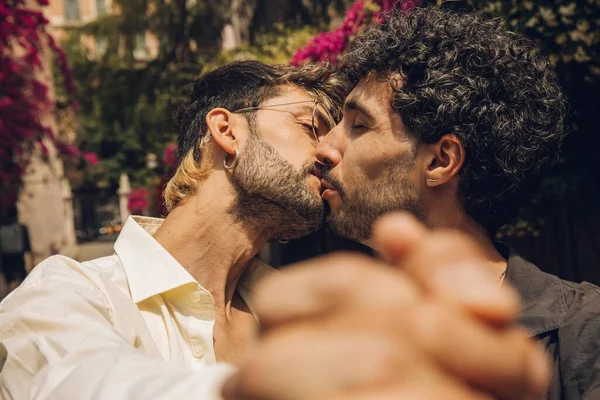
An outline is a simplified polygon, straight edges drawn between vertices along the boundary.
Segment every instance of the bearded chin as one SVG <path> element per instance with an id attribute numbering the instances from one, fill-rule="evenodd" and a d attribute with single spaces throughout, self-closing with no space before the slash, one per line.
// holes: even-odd
<path id="1" fill-rule="evenodd" d="M 413 215 L 422 222 L 427 224 L 426 212 L 413 187 L 407 177 L 403 177 L 400 171 L 396 176 L 396 182 L 392 185 L 377 182 L 367 189 L 351 193 L 345 191 L 344 202 L 341 208 L 336 212 L 327 217 L 327 226 L 340 235 L 359 242 L 363 243 L 371 239 L 373 224 L 381 217 L 392 212 L 404 211 Z M 402 190 L 395 190 L 395 188 L 402 188 Z"/>
<path id="2" fill-rule="evenodd" d="M 281 156 L 276 150 L 257 135 L 251 134 L 238 165 L 232 175 L 232 181 L 237 194 L 237 198 L 230 210 L 237 220 L 250 223 L 266 234 L 268 239 L 285 240 L 295 239 L 306 235 L 322 226 L 324 219 L 324 204 L 317 192 L 309 187 L 307 180 L 309 176 L 309 164 L 298 170 Z"/>

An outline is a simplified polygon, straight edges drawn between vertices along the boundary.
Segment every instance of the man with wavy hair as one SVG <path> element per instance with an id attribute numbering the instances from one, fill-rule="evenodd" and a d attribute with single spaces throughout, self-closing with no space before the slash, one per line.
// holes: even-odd
<path id="1" fill-rule="evenodd" d="M 250 61 L 233 63 L 204 74 L 192 84 L 190 99 L 179 114 L 178 167 L 166 190 L 168 218 L 129 217 L 114 246 L 115 255 L 81 263 L 63 256 L 48 257 L 0 306 L 0 398 L 113 398 L 218 398 L 220 382 L 252 341 L 257 323 L 247 300 L 255 277 L 267 268 L 254 257 L 268 240 L 288 240 L 311 232 L 323 224 L 325 207 L 320 196 L 320 179 L 316 176 L 314 159 L 317 137 L 327 133 L 339 113 L 347 85 L 326 66 L 317 65 L 298 68 Z"/>

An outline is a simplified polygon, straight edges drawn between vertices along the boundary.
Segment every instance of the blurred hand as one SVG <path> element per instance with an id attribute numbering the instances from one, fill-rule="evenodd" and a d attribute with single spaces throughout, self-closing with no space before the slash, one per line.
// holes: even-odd
<path id="1" fill-rule="evenodd" d="M 358 255 L 338 254 L 308 261 L 264 281 L 254 302 L 264 331 L 259 344 L 234 377 L 227 382 L 223 390 L 225 399 L 267 400 L 326 399 L 538 399 L 545 393 L 549 378 L 549 368 L 544 354 L 512 321 L 518 310 L 517 296 L 510 287 L 497 285 L 496 278 L 480 266 L 481 255 L 477 247 L 466 237 L 456 232 L 430 232 L 412 218 L 402 215 L 384 218 L 375 228 L 373 244 L 389 263 Z"/>

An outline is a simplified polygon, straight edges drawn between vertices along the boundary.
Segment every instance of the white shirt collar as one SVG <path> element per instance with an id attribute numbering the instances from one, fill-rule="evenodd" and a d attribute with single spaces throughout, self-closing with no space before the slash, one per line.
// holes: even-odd
<path id="1" fill-rule="evenodd" d="M 132 299 L 136 303 L 187 284 L 200 285 L 179 262 L 154 239 L 153 235 L 163 223 L 165 219 L 139 216 L 129 216 L 114 246 L 115 252 L 121 261 L 127 277 Z M 261 262 L 257 259 L 253 259 L 238 284 L 238 292 L 244 299 L 248 303 L 253 288 L 259 280 L 277 270 Z"/>
<path id="2" fill-rule="evenodd" d="M 121 261 L 127 277 L 132 298 L 135 304 L 155 295 L 160 294 L 184 285 L 192 283 L 199 284 L 180 263 L 154 239 L 153 234 L 158 230 L 164 219 L 146 217 L 130 216 L 126 222 L 114 246 L 115 251 Z"/>

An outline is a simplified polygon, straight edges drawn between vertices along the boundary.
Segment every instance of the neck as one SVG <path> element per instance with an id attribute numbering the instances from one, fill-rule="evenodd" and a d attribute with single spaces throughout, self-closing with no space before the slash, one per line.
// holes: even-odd
<path id="1" fill-rule="evenodd" d="M 466 234 L 478 245 L 482 252 L 482 263 L 494 273 L 500 279 L 507 267 L 507 262 L 497 250 L 493 244 L 492 240 L 485 229 L 466 214 L 462 207 L 455 207 L 451 210 L 447 209 L 441 210 L 437 213 L 432 213 L 428 222 L 434 228 L 445 228 L 456 229 Z"/>
<path id="2" fill-rule="evenodd" d="M 226 316 L 230 315 L 233 297 L 239 280 L 251 260 L 267 241 L 265 231 L 249 223 L 236 219 L 229 211 L 234 198 L 233 192 L 227 182 L 219 177 L 217 173 L 213 173 L 207 179 L 195 195 L 171 211 L 154 237 L 200 284 L 212 294 L 215 300 L 217 311 L 224 312 Z"/>

